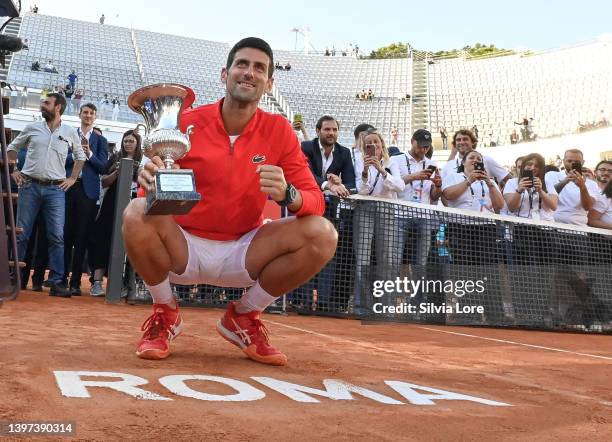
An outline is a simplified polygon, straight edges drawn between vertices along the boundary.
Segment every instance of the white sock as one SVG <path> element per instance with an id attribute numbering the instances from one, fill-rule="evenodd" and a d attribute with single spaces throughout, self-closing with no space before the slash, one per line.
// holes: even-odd
<path id="1" fill-rule="evenodd" d="M 145 285 L 149 291 L 155 304 L 173 304 L 174 298 L 168 277 L 158 284 L 153 286 L 150 285 L 145 282 Z"/>
<path id="2" fill-rule="evenodd" d="M 262 311 L 275 301 L 278 297 L 271 295 L 263 289 L 258 280 L 241 298 L 236 305 L 236 309 L 237 313 L 242 314 L 248 313 L 252 311 Z"/>

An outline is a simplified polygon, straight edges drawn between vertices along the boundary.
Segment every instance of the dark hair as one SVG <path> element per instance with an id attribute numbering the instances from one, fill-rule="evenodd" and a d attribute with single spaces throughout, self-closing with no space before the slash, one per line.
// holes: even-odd
<path id="1" fill-rule="evenodd" d="M 355 127 L 354 132 L 354 138 L 356 139 L 358 138 L 360 133 L 364 132 L 371 129 L 375 129 L 374 126 L 371 125 L 366 123 L 362 123 Z"/>
<path id="2" fill-rule="evenodd" d="M 603 164 L 607 164 L 611 166 L 612 166 L 612 160 L 603 160 L 596 164 L 595 170 L 599 169 L 599 167 Z"/>
<path id="3" fill-rule="evenodd" d="M 56 107 L 59 103 L 60 107 L 60 115 L 63 115 L 67 105 L 66 100 L 64 96 L 58 93 L 49 93 L 47 96 L 48 98 L 53 97 L 55 98 L 55 103 Z"/>
<path id="4" fill-rule="evenodd" d="M 478 140 L 472 131 L 467 129 L 460 129 L 454 133 L 452 140 L 452 146 L 455 146 L 457 136 L 461 135 L 465 135 L 469 137 L 471 139 L 473 146 L 474 150 L 476 148 L 477 142 Z"/>
<path id="5" fill-rule="evenodd" d="M 103 133 L 101 129 L 99 127 L 95 126 L 92 129 L 92 131 L 96 132 L 100 135 L 103 135 Z"/>
<path id="6" fill-rule="evenodd" d="M 316 128 L 317 130 L 321 130 L 322 128 L 323 122 L 328 121 L 334 121 L 338 127 L 339 130 L 340 126 L 337 120 L 333 117 L 328 115 L 324 115 L 318 120 L 316 124 Z"/>
<path id="7" fill-rule="evenodd" d="M 546 165 L 544 157 L 541 155 L 536 153 L 532 153 L 523 157 L 523 161 L 518 176 L 519 182 L 523 174 L 527 163 L 533 160 L 538 168 L 539 173 L 536 175 L 540 180 L 542 184 L 542 189 L 547 193 L 545 178 L 545 169 Z"/>
<path id="8" fill-rule="evenodd" d="M 115 154 L 113 160 L 111 160 L 113 165 L 122 159 L 128 156 L 127 152 L 124 148 L 124 142 L 125 138 L 129 136 L 133 136 L 136 140 L 136 147 L 133 159 L 135 164 L 132 180 L 136 182 L 138 175 L 138 167 L 142 160 L 143 155 L 141 146 L 142 142 L 141 138 L 138 133 L 134 130 L 127 130 L 123 135 L 121 141 L 120 148 L 120 152 Z"/>
<path id="9" fill-rule="evenodd" d="M 557 172 L 559 172 L 560 171 L 558 167 L 554 165 L 549 164 L 545 166 L 544 170 L 545 174 L 552 171 Z"/>
<path id="10" fill-rule="evenodd" d="M 612 199 L 612 180 L 610 180 L 607 184 L 605 188 L 603 189 L 602 194 L 607 197 L 607 198 Z"/>
<path id="11" fill-rule="evenodd" d="M 269 57 L 270 61 L 268 68 L 268 78 L 272 77 L 274 72 L 274 68 L 273 53 L 271 48 L 267 42 L 262 39 L 255 37 L 248 37 L 241 40 L 235 44 L 229 52 L 226 64 L 226 69 L 229 70 L 234 61 L 235 55 L 240 49 L 247 48 L 252 48 L 257 49 L 265 53 Z"/>
<path id="12" fill-rule="evenodd" d="M 518 163 L 520 160 L 522 164 L 522 160 L 523 161 L 525 157 L 524 156 L 520 156 L 516 158 L 514 164 L 516 168 L 517 163 Z"/>
<path id="13" fill-rule="evenodd" d="M 79 114 L 82 112 L 83 108 L 87 107 L 88 108 L 92 110 L 97 113 L 97 108 L 93 103 L 89 102 L 89 103 L 84 104 L 80 107 Z"/>

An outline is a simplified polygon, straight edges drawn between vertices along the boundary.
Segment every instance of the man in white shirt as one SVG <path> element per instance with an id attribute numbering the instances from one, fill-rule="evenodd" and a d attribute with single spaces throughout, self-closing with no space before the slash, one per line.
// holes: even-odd
<path id="1" fill-rule="evenodd" d="M 398 199 L 424 205 L 436 205 L 441 194 L 442 180 L 435 162 L 425 156 L 426 151 L 431 148 L 432 142 L 431 132 L 423 129 L 416 130 L 411 139 L 411 151 L 391 158 L 399 165 L 401 176 L 406 186 L 404 190 L 398 194 Z M 414 264 L 422 266 L 426 265 L 431 242 L 431 232 L 438 227 L 428 214 L 419 214 L 415 208 L 405 208 L 399 221 L 400 233 L 399 245 L 403 251 L 406 237 L 409 229 L 414 229 L 416 236 L 416 246 Z"/>
<path id="2" fill-rule="evenodd" d="M 442 171 L 442 178 L 443 180 L 451 174 L 457 173 L 460 165 L 464 156 L 469 152 L 476 149 L 477 143 L 477 137 L 469 130 L 463 129 L 456 132 L 453 137 L 451 153 L 447 162 Z M 510 173 L 494 159 L 487 155 L 483 155 L 483 160 L 487 173 L 496 180 L 500 188 L 503 188 L 506 181 L 512 177 Z"/>
<path id="3" fill-rule="evenodd" d="M 23 231 L 17 234 L 18 258 L 23 260 L 37 215 L 42 213 L 46 221 L 50 271 L 48 279 L 51 284 L 50 296 L 71 297 L 62 280 L 64 272 L 64 239 L 65 193 L 76 183 L 86 158 L 77 133 L 73 128 L 63 123 L 61 118 L 66 108 L 66 100 L 61 94 L 51 93 L 41 102 L 41 113 L 44 121 L 32 123 L 26 126 L 7 148 L 9 163 L 16 160 L 18 150 L 27 148 L 27 152 L 25 162 L 21 170 L 15 170 L 12 175 L 19 188 L 19 200 L 16 225 Z M 72 151 L 75 160 L 71 175 L 67 179 L 65 165 L 69 151 Z"/>
<path id="4" fill-rule="evenodd" d="M 559 201 L 557 209 L 554 215 L 555 222 L 578 225 L 587 225 L 588 217 L 588 211 L 591 210 L 600 191 L 596 183 L 592 180 L 586 178 L 581 171 L 584 160 L 583 153 L 577 149 L 570 149 L 565 152 L 563 161 L 565 170 L 558 172 L 551 171 L 546 174 L 545 179 L 547 188 L 554 188 L 559 197 Z"/>

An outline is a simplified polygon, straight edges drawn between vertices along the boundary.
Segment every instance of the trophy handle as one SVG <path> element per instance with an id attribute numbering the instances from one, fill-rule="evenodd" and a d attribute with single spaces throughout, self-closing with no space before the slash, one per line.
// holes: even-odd
<path id="1" fill-rule="evenodd" d="M 148 134 L 148 130 L 146 126 L 144 124 L 140 123 L 136 125 L 135 129 L 139 134 L 140 132 L 139 128 L 142 127 L 144 129 L 143 134 L 143 136 L 146 136 Z"/>
<path id="2" fill-rule="evenodd" d="M 194 128 L 194 125 L 189 125 L 186 129 L 185 133 L 187 136 L 188 137 L 190 136 Z"/>

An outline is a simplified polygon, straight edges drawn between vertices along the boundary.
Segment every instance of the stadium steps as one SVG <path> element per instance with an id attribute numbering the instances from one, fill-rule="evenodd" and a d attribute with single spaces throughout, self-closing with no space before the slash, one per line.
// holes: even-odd
<path id="1" fill-rule="evenodd" d="M 22 18 L 17 17 L 9 22 L 3 32 L 4 35 L 16 37 L 19 36 L 19 32 Z M 9 67 L 13 57 L 12 53 L 8 53 L 5 57 L 4 61 L 5 61 L 4 67 L 0 66 L 0 81 L 6 81 L 8 74 Z"/>
<path id="2" fill-rule="evenodd" d="M 419 51 L 414 51 L 412 66 L 413 71 L 412 74 L 412 131 L 422 128 L 428 128 L 428 98 L 427 75 L 427 58 L 426 54 Z"/>
<path id="3" fill-rule="evenodd" d="M 271 92 L 267 92 L 266 94 L 267 98 L 274 108 L 274 112 L 272 113 L 277 113 L 282 115 L 286 118 L 287 118 L 287 114 L 283 108 L 278 102 L 274 96 Z"/>

